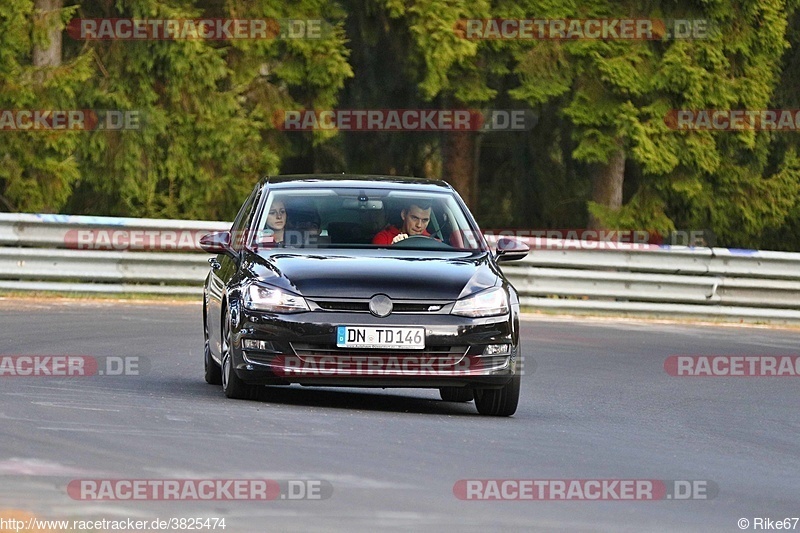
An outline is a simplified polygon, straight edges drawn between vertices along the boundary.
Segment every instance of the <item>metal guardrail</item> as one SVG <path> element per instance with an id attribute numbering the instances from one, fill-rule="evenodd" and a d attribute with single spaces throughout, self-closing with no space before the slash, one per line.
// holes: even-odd
<path id="1" fill-rule="evenodd" d="M 61 215 L 55 214 L 18 214 L 0 213 L 0 246 L 40 247 L 80 249 L 85 243 L 87 248 L 123 249 L 128 250 L 147 249 L 149 244 L 157 240 L 163 240 L 164 234 L 169 232 L 176 240 L 174 245 L 185 245 L 189 239 L 194 239 L 194 246 L 189 249 L 202 250 L 197 243 L 198 235 L 230 229 L 230 222 L 220 222 L 181 220 L 172 220 Z M 172 241 L 167 241 L 164 247 L 169 248 Z M 97 239 L 100 232 L 104 239 Z"/>
<path id="2" fill-rule="evenodd" d="M 44 281 L 65 280 L 84 282 L 119 283 L 143 283 L 162 282 L 166 284 L 194 285 L 203 280 L 208 271 L 207 255 L 140 252 L 106 252 L 98 251 L 9 248 L 0 248 L 0 278 L 22 280 L 40 280 Z"/>
<path id="3" fill-rule="evenodd" d="M 503 263 L 503 271 L 519 291 L 523 307 L 574 313 L 646 314 L 652 316 L 716 317 L 752 321 L 800 323 L 800 253 L 703 248 L 645 246 L 531 239 L 532 251 L 523 261 Z M 200 294 L 202 282 L 208 272 L 207 253 L 192 252 L 200 249 L 196 242 L 203 233 L 228 229 L 229 223 L 219 222 L 0 213 L 0 290 L 46 290 L 118 293 Z M 176 254 L 175 249 L 191 250 Z"/>
<path id="4" fill-rule="evenodd" d="M 198 246 L 199 237 L 206 233 L 229 229 L 230 222 L 220 222 L 56 215 L 50 214 L 16 214 L 0 213 L 0 290 L 170 294 L 202 294 L 202 281 L 208 271 L 207 254 Z M 193 250 L 199 253 L 178 253 L 163 251 L 137 251 L 150 249 L 161 250 Z"/>
<path id="5" fill-rule="evenodd" d="M 580 243 L 538 241 L 529 256 L 522 261 L 504 264 L 503 271 L 520 293 L 522 305 L 534 308 L 580 313 L 621 313 L 671 316 L 737 318 L 750 321 L 800 322 L 800 254 L 779 252 L 708 248 L 641 246 L 628 246 L 617 249 L 593 249 L 594 243 L 582 248 Z"/>

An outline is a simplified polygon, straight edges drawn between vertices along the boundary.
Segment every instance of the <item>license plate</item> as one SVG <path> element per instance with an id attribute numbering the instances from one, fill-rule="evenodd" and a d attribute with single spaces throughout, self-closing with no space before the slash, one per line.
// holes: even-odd
<path id="1" fill-rule="evenodd" d="M 371 327 L 337 326 L 337 347 L 385 349 L 425 349 L 425 327 L 398 327 L 394 328 L 382 327 Z"/>

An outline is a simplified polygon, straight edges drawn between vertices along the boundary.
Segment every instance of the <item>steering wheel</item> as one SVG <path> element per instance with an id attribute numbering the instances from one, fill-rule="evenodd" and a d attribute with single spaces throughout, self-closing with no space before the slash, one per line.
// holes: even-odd
<path id="1" fill-rule="evenodd" d="M 450 246 L 430 236 L 420 235 L 413 235 L 393 244 L 392 247 L 403 248 L 407 247 L 409 248 L 418 247 L 428 249 L 450 249 Z"/>
<path id="2" fill-rule="evenodd" d="M 430 239 L 433 237 L 419 234 L 417 235 L 410 235 L 404 239 L 393 244 L 393 246 L 395 246 L 403 242 L 405 242 L 412 239 Z"/>

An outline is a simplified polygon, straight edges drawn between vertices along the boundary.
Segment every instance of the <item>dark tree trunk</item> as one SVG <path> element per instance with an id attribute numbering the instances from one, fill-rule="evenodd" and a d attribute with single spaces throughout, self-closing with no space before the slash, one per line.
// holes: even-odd
<path id="1" fill-rule="evenodd" d="M 48 41 L 46 44 L 35 44 L 33 50 L 33 65 L 37 67 L 53 67 L 61 65 L 62 55 L 62 30 L 60 22 L 57 20 L 60 14 L 62 7 L 63 0 L 35 0 L 35 6 L 37 23 L 45 25 L 48 29 L 47 33 Z"/>
<path id="2" fill-rule="evenodd" d="M 443 160 L 442 169 L 443 178 L 455 188 L 467 204 L 470 210 L 475 210 L 478 195 L 477 184 L 477 158 L 478 150 L 477 133 L 469 131 L 449 131 L 443 133 L 442 150 L 442 156 Z"/>
<path id="3" fill-rule="evenodd" d="M 625 162 L 625 150 L 621 148 L 611 155 L 607 164 L 603 165 L 598 165 L 592 179 L 592 190 L 591 199 L 596 203 L 612 209 L 619 209 L 622 205 Z M 590 214 L 588 228 L 594 230 L 605 229 L 597 218 Z"/>

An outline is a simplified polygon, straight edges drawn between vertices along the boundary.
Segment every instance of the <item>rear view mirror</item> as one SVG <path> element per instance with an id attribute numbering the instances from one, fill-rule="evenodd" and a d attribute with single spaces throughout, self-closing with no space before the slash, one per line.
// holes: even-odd
<path id="1" fill-rule="evenodd" d="M 497 242 L 496 247 L 496 259 L 498 262 L 505 261 L 509 261 L 522 259 L 527 256 L 530 250 L 529 246 L 523 242 L 514 238 L 504 237 L 500 237 Z"/>
<path id="2" fill-rule="evenodd" d="M 383 204 L 382 200 L 363 200 L 352 198 L 345 198 L 342 204 L 342 208 L 350 210 L 379 210 L 383 208 Z"/>
<path id="3" fill-rule="evenodd" d="M 229 231 L 223 231 L 221 232 L 216 232 L 204 235 L 199 242 L 201 247 L 207 252 L 215 254 L 231 254 L 231 235 Z"/>

